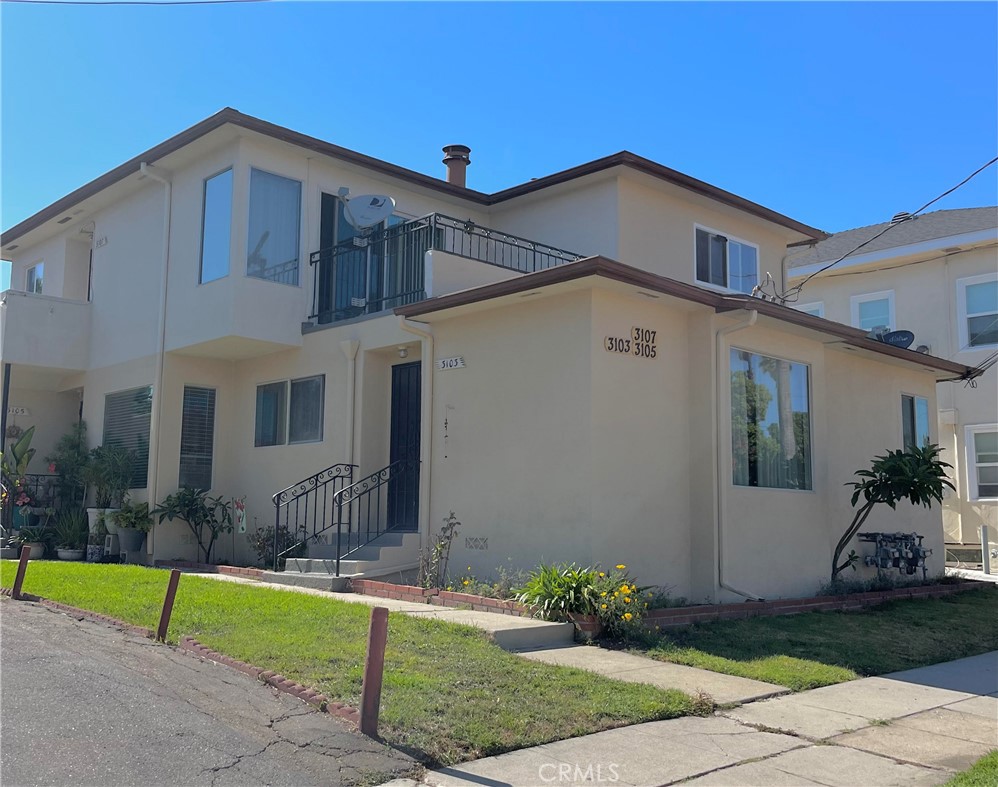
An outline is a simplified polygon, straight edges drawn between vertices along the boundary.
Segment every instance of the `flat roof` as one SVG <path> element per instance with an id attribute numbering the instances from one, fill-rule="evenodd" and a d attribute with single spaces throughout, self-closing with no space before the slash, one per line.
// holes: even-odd
<path id="1" fill-rule="evenodd" d="M 490 194 L 462 187 L 292 130 L 226 107 L 217 113 L 138 155 L 81 187 L 5 231 L 0 238 L 0 246 L 4 246 L 70 209 L 78 203 L 138 171 L 142 162 L 153 163 L 227 123 L 337 159 L 480 205 L 490 206 L 553 186 L 618 166 L 634 169 L 816 239 L 828 238 L 827 233 L 727 191 L 627 151 L 621 152 Z"/>
<path id="2" fill-rule="evenodd" d="M 394 309 L 394 314 L 408 318 L 418 317 L 587 277 L 600 277 L 649 290 L 713 308 L 718 313 L 740 310 L 754 310 L 761 314 L 789 324 L 820 332 L 848 345 L 951 375 L 955 378 L 968 379 L 978 376 L 973 368 L 950 360 L 893 346 L 868 338 L 865 331 L 798 311 L 789 307 L 747 295 L 719 293 L 636 268 L 601 256 L 594 256 L 499 282 L 436 297 Z"/>

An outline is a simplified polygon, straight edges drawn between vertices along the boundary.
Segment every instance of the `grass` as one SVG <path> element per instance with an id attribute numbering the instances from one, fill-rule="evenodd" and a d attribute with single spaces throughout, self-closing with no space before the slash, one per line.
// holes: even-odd
<path id="1" fill-rule="evenodd" d="M 928 665 L 998 649 L 998 588 L 982 588 L 939 599 L 898 600 L 857 612 L 814 612 L 782 617 L 760 617 L 737 621 L 721 621 L 697 625 L 657 636 L 634 648 L 634 652 L 662 660 L 777 684 L 799 691 L 855 679 Z"/>
<path id="2" fill-rule="evenodd" d="M 502 651 L 475 628 L 393 614 L 390 620 L 380 727 L 384 740 L 405 749 L 432 766 L 444 765 L 625 725 L 694 713 L 693 700 L 681 692 L 619 682 L 578 670 L 532 662 Z M 336 600 L 185 575 L 181 580 L 169 632 L 171 642 L 187 634 L 214 649 L 314 687 L 333 700 L 358 706 L 369 617 L 368 607 Z M 156 629 L 168 575 L 166 571 L 141 567 L 40 561 L 29 564 L 24 591 Z M 1 561 L 0 584 L 11 587 L 16 567 L 14 561 Z"/>
<path id="3" fill-rule="evenodd" d="M 993 787 L 998 784 L 998 750 L 993 750 L 976 761 L 972 767 L 965 771 L 959 773 L 946 783 L 943 787 Z"/>

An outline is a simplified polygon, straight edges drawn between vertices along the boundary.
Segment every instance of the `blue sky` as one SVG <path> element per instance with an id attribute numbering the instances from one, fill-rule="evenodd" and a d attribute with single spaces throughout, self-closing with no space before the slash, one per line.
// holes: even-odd
<path id="1" fill-rule="evenodd" d="M 0 224 L 6 229 L 98 175 L 227 105 L 239 110 L 432 175 L 443 176 L 440 146 L 456 141 L 473 147 L 469 186 L 490 192 L 626 148 L 831 232 L 881 221 L 901 210 L 914 210 L 995 155 L 998 124 L 998 6 L 993 3 L 548 3 L 268 3 L 193 7 L 0 6 L 0 157 Z M 937 207 L 949 208 L 998 202 L 998 168 L 993 167 Z"/>

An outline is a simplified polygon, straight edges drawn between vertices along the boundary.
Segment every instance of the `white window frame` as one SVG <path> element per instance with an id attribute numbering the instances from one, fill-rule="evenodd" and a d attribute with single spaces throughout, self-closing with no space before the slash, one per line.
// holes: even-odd
<path id="1" fill-rule="evenodd" d="M 892 331 L 896 329 L 895 307 L 894 290 L 886 290 L 851 296 L 850 301 L 851 323 L 853 327 L 860 328 L 859 309 L 860 304 L 872 301 L 884 300 L 888 300 L 889 318 L 888 330 Z"/>
<path id="2" fill-rule="evenodd" d="M 979 344 L 971 347 L 969 343 L 968 318 L 976 315 L 968 315 L 967 311 L 966 292 L 968 286 L 995 281 L 998 281 L 998 273 L 987 273 L 980 275 L 957 279 L 956 283 L 957 289 L 957 304 L 958 318 L 959 352 L 976 351 L 983 349 L 994 349 L 998 344 Z"/>
<path id="3" fill-rule="evenodd" d="M 235 167 L 230 165 L 202 179 L 201 198 L 201 216 L 198 255 L 198 263 L 197 284 L 200 286 L 227 278 L 231 275 L 232 265 L 232 232 L 235 207 Z M 207 203 L 207 189 L 209 181 L 227 172 L 232 174 L 229 221 L 229 239 L 227 269 L 224 275 L 206 281 L 203 279 L 205 222 Z"/>
<path id="4" fill-rule="evenodd" d="M 901 391 L 900 398 L 900 444 L 903 450 L 907 451 L 909 447 L 904 444 L 905 419 L 903 402 L 905 398 L 909 398 L 913 400 L 912 404 L 915 421 L 912 425 L 916 446 L 921 447 L 918 443 L 917 436 L 917 410 L 918 402 L 922 401 L 926 403 L 926 409 L 928 413 L 927 425 L 928 431 L 927 439 L 930 444 L 935 442 L 933 431 L 933 420 L 931 408 L 929 406 L 928 397 L 912 393 L 905 391 Z"/>
<path id="5" fill-rule="evenodd" d="M 978 491 L 976 452 L 974 442 L 974 434 L 981 432 L 998 432 L 998 423 L 970 425 L 965 426 L 965 453 L 967 460 L 967 477 L 969 497 L 973 501 L 997 501 L 998 497 L 980 497 Z M 991 463 L 987 463 L 983 466 L 990 466 Z"/>
<path id="6" fill-rule="evenodd" d="M 821 318 L 824 318 L 824 305 L 823 301 L 817 301 L 813 302 L 800 304 L 796 304 L 792 307 L 804 313 L 808 313 Z M 809 309 L 813 310 L 813 313 L 809 311 Z"/>
<path id="7" fill-rule="evenodd" d="M 26 268 L 25 272 L 24 287 L 25 292 L 28 292 L 34 294 L 44 294 L 44 259 L 37 262 Z M 40 267 L 42 271 L 41 281 L 42 279 L 42 292 L 36 292 L 33 288 L 29 290 L 29 279 L 32 273 L 38 270 Z M 36 282 L 38 278 L 36 273 L 35 274 Z"/>
<path id="8" fill-rule="evenodd" d="M 757 272 L 757 283 L 762 283 L 761 270 L 761 251 L 759 245 L 726 232 L 709 227 L 695 222 L 693 233 L 693 280 L 696 284 L 726 293 L 748 294 L 727 285 L 730 280 L 730 266 L 726 271 L 727 283 L 723 286 L 697 279 L 697 242 L 696 238 L 697 230 L 702 230 L 711 234 L 721 236 L 728 240 L 754 248 L 756 252 Z"/>

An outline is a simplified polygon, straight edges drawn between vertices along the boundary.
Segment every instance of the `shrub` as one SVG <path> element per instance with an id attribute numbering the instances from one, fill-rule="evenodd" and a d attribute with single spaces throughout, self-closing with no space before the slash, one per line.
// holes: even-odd
<path id="1" fill-rule="evenodd" d="M 260 527 L 254 532 L 248 535 L 249 544 L 257 554 L 259 565 L 265 568 L 272 568 L 274 563 L 274 526 L 269 525 L 264 527 Z M 284 570 L 287 558 L 301 558 L 307 554 L 307 545 L 300 542 L 295 549 L 291 549 L 298 542 L 297 535 L 287 528 L 281 528 L 278 540 L 278 552 L 281 553 L 288 549 L 292 550 L 281 556 L 278 562 L 279 570 Z"/>
<path id="2" fill-rule="evenodd" d="M 568 620 L 568 614 L 596 614 L 595 595 L 598 570 L 590 567 L 585 568 L 573 564 L 548 565 L 542 564 L 532 572 L 516 597 L 518 602 L 535 609 L 535 614 L 545 620 L 558 621 Z"/>
<path id="3" fill-rule="evenodd" d="M 655 595 L 649 587 L 638 586 L 628 573 L 624 564 L 617 564 L 613 570 L 604 571 L 597 569 L 593 592 L 595 600 L 595 611 L 603 625 L 606 636 L 616 639 L 630 639 L 641 629 L 641 621 Z"/>

